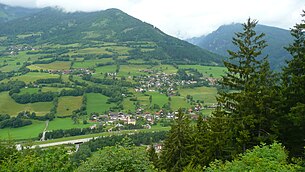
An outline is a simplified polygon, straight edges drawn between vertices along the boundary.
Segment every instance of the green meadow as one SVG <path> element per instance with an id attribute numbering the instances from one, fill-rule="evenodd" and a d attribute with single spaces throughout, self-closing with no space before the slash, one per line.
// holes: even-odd
<path id="1" fill-rule="evenodd" d="M 38 139 L 38 137 L 39 133 L 43 132 L 43 131 L 45 127 L 45 121 L 40 121 L 32 120 L 32 125 L 30 125 L 18 128 L 10 128 L 0 129 L 0 139 L 12 139 L 17 140 L 30 139 L 34 138 Z"/>
<path id="2" fill-rule="evenodd" d="M 225 67 L 209 66 L 193 65 L 179 65 L 179 68 L 185 69 L 190 68 L 199 70 L 197 71 L 201 73 L 202 73 L 204 77 L 209 77 L 220 78 L 225 74 L 226 70 L 226 68 Z"/>
<path id="3" fill-rule="evenodd" d="M 185 97 L 179 96 L 172 96 L 171 99 L 170 104 L 171 102 L 171 108 L 175 111 L 179 109 L 180 108 L 184 108 L 186 109 L 190 107 L 191 105 L 188 103 L 187 102 Z"/>
<path id="4" fill-rule="evenodd" d="M 168 102 L 168 97 L 166 95 L 158 93 L 159 92 L 147 92 L 146 94 L 150 96 L 152 96 L 152 103 L 151 103 L 152 105 L 155 104 L 159 105 L 161 107 L 165 104 L 169 103 Z"/>
<path id="5" fill-rule="evenodd" d="M 53 105 L 52 102 L 42 102 L 23 104 L 19 104 L 14 101 L 9 95 L 8 92 L 1 92 L 0 95 L 0 113 L 7 114 L 14 116 L 16 116 L 19 112 L 23 111 L 27 111 L 34 112 L 39 116 L 40 115 L 44 115 L 49 112 Z"/>
<path id="6" fill-rule="evenodd" d="M 37 69 L 36 70 L 44 69 L 42 70 L 69 70 L 71 65 L 71 62 L 69 61 L 57 61 L 47 64 L 37 64 L 29 66 L 28 68 L 33 70 Z"/>
<path id="7" fill-rule="evenodd" d="M 36 72 L 30 72 L 24 75 L 18 76 L 17 76 L 10 78 L 10 80 L 14 80 L 25 81 L 23 82 L 27 83 L 33 82 L 39 79 L 55 78 L 59 78 L 59 75 L 55 74 L 44 73 Z M 3 81 L 3 82 L 7 82 L 8 80 L 6 79 L 4 80 Z"/>
<path id="8" fill-rule="evenodd" d="M 103 59 L 91 60 L 87 60 L 83 61 L 75 62 L 72 67 L 75 68 L 92 68 L 96 67 L 96 64 L 105 64 L 110 62 L 114 62 L 112 58 L 101 58 Z"/>
<path id="9" fill-rule="evenodd" d="M 74 110 L 76 110 L 80 108 L 82 104 L 82 96 L 67 96 L 63 97 L 60 97 L 58 100 L 57 115 L 62 117 L 66 116 L 70 116 Z"/>
<path id="10" fill-rule="evenodd" d="M 187 95 L 193 96 L 194 100 L 203 100 L 205 105 L 209 105 L 213 104 L 217 102 L 216 100 L 217 90 L 215 87 L 198 87 L 194 88 L 180 89 L 179 92 L 181 95 L 182 96 L 186 98 Z"/>
<path id="11" fill-rule="evenodd" d="M 109 104 L 107 103 L 108 97 L 101 94 L 95 93 L 88 93 L 87 95 L 86 93 L 87 99 L 87 103 L 86 107 L 87 109 L 87 113 L 90 114 L 94 112 L 99 113 L 104 113 L 105 111 L 109 111 L 109 108 L 115 105 L 113 104 Z"/>
<path id="12" fill-rule="evenodd" d="M 86 128 L 93 125 L 93 123 L 83 124 L 81 119 L 80 118 L 79 123 L 75 124 L 74 125 L 74 121 L 69 117 L 67 118 L 55 118 L 54 120 L 50 121 L 47 129 L 48 131 L 55 130 L 64 129 L 81 128 Z"/>

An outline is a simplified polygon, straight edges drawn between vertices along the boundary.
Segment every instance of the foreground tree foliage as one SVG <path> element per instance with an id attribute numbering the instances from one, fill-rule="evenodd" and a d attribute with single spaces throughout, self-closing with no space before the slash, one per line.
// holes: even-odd
<path id="1" fill-rule="evenodd" d="M 127 139 L 120 145 L 110 147 L 106 147 L 96 153 L 77 169 L 76 171 L 81 172 L 86 172 L 90 171 L 103 172 L 117 171 L 132 172 L 138 172 L 142 171 L 151 172 L 156 171 L 154 167 L 150 161 L 147 153 L 144 147 L 136 147 L 131 145 L 131 140 Z"/>
<path id="2" fill-rule="evenodd" d="M 1 146 L 0 149 L 1 155 L 5 155 L 0 159 L 0 171 L 7 172 L 7 171 L 14 172 L 18 172 L 22 171 L 27 172 L 43 172 L 45 171 L 56 172 L 60 171 L 65 172 L 73 171 L 74 166 L 72 164 L 66 149 L 62 148 L 52 148 L 44 150 L 40 149 L 28 149 L 17 151 L 14 145 L 11 144 L 6 146 Z"/>
<path id="3" fill-rule="evenodd" d="M 191 151 L 190 146 L 192 142 L 191 132 L 190 121 L 185 114 L 182 113 L 181 109 L 180 109 L 177 115 L 173 125 L 172 125 L 167 137 L 165 141 L 164 140 L 164 145 L 162 149 L 161 156 L 160 161 L 161 159 L 161 167 L 162 169 L 166 169 L 166 171 L 178 172 L 183 170 L 183 168 L 192 160 L 190 159 Z"/>
<path id="4" fill-rule="evenodd" d="M 305 141 L 305 133 L 304 135 L 305 127 L 305 75 L 305 20 L 304 18 L 300 24 L 296 24 L 291 31 L 291 35 L 295 38 L 293 44 L 289 45 L 287 49 L 294 58 L 288 62 L 287 66 L 283 70 L 283 77 L 282 75 L 283 83 L 282 85 L 283 89 L 283 101 L 281 119 L 280 138 L 282 142 L 288 149 L 293 156 L 301 156 L 304 151 Z M 303 11 L 302 17 L 305 18 L 305 11 Z"/>
<path id="5" fill-rule="evenodd" d="M 232 161 L 227 161 L 224 163 L 220 161 L 216 161 L 210 164 L 210 167 L 204 171 L 211 172 L 227 172 L 231 171 L 238 172 L 250 171 L 255 172 L 268 171 L 268 172 L 272 171 L 277 172 L 277 171 L 286 172 L 291 172 L 300 170 L 301 168 L 300 166 L 293 164 L 289 164 L 287 161 L 288 156 L 285 151 L 281 144 L 275 143 L 271 145 L 255 146 L 253 150 L 247 150 L 246 153 L 240 155 Z"/>

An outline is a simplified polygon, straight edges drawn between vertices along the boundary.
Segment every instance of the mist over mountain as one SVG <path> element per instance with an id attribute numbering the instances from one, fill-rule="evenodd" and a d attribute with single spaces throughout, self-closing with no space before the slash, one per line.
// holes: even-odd
<path id="1" fill-rule="evenodd" d="M 257 25 L 255 29 L 257 33 L 265 33 L 266 35 L 264 39 L 267 41 L 268 47 L 265 48 L 263 53 L 269 55 L 271 68 L 276 70 L 280 70 L 285 64 L 285 61 L 290 59 L 291 55 L 283 48 L 288 46 L 294 40 L 290 34 L 289 30 L 282 29 L 263 25 Z M 232 39 L 235 35 L 234 33 L 242 31 L 242 24 L 231 24 L 229 25 L 224 25 L 220 27 L 215 31 L 210 34 L 204 36 L 188 39 L 187 41 L 202 48 L 221 55 L 226 57 L 229 55 L 226 50 L 238 50 L 232 43 Z"/>
<path id="2" fill-rule="evenodd" d="M 39 11 L 43 9 L 33 8 L 32 8 L 14 7 L 2 4 L 0 4 L 0 22 L 4 22 L 12 20 L 23 17 L 39 12 Z"/>

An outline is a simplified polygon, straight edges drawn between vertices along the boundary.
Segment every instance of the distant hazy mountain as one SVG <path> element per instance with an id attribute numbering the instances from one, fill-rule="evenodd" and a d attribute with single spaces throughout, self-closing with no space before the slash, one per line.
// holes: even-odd
<path id="1" fill-rule="evenodd" d="M 256 30 L 258 34 L 262 32 L 266 34 L 265 39 L 267 41 L 268 47 L 265 48 L 264 53 L 269 55 L 271 67 L 274 69 L 279 70 L 285 65 L 285 60 L 291 59 L 291 55 L 283 48 L 288 46 L 293 40 L 293 39 L 288 30 L 281 29 L 279 28 L 262 25 L 257 25 L 255 30 Z M 205 36 L 194 38 L 187 40 L 189 42 L 199 46 L 200 47 L 206 49 L 210 51 L 224 56 L 228 56 L 227 49 L 236 50 L 236 47 L 232 43 L 232 38 L 235 36 L 234 33 L 242 31 L 242 24 L 232 24 L 230 25 L 224 25 L 220 27 L 215 31 Z"/>
<path id="2" fill-rule="evenodd" d="M 76 43 L 89 43 L 93 41 L 116 42 L 116 43 L 133 41 L 134 42 L 138 42 L 143 41 L 155 43 L 157 46 L 154 52 L 150 52 L 151 56 L 159 56 L 160 59 L 172 61 L 173 59 L 177 62 L 197 63 L 206 64 L 221 64 L 221 56 L 202 49 L 189 43 L 170 36 L 164 33 L 155 27 L 147 23 L 141 21 L 117 9 L 110 9 L 102 11 L 89 13 L 83 12 L 67 13 L 58 9 L 50 8 L 45 8 L 32 14 L 6 22 L 6 24 L 0 27 L 0 36 L 8 36 L 8 39 L 2 44 L 17 44 L 28 43 L 32 44 L 51 43 L 65 44 Z M 24 39 L 15 39 L 20 35 L 33 35 L 27 37 Z"/>
<path id="3" fill-rule="evenodd" d="M 42 9 L 30 8 L 14 7 L 2 4 L 0 4 L 0 22 L 4 22 L 15 19 L 30 15 L 37 12 L 41 10 Z"/>

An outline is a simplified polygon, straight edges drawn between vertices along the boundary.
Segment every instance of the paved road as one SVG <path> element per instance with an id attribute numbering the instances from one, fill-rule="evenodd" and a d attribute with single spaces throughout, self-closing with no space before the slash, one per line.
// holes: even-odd
<path id="1" fill-rule="evenodd" d="M 42 148 L 45 147 L 56 146 L 60 145 L 69 144 L 82 143 L 87 142 L 93 139 L 94 138 L 86 138 L 82 139 L 72 140 L 67 141 L 57 142 L 51 143 L 41 144 L 30 147 L 33 148 L 37 147 L 37 146 Z"/>
<path id="2" fill-rule="evenodd" d="M 39 147 L 41 148 L 55 146 L 62 145 L 71 144 L 82 143 L 87 142 L 93 139 L 94 138 L 99 138 L 97 137 L 91 137 L 93 138 L 88 138 L 80 139 L 65 141 L 51 143 L 41 144 L 36 145 L 29 147 L 32 149 L 37 148 L 35 147 Z M 22 149 L 22 145 L 18 144 L 16 146 L 17 150 L 21 150 Z"/>

